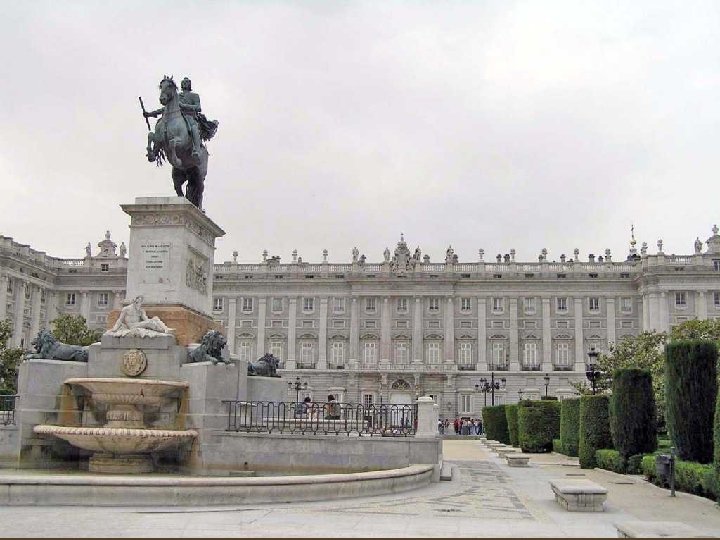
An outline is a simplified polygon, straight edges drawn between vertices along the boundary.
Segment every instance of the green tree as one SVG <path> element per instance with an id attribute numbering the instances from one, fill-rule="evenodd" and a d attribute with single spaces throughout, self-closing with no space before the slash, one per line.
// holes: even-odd
<path id="1" fill-rule="evenodd" d="M 693 319 L 684 322 L 672 328 L 670 332 L 670 339 L 674 341 L 677 340 L 706 340 L 720 342 L 720 320 L 716 319 L 701 320 Z"/>
<path id="2" fill-rule="evenodd" d="M 626 459 L 634 455 L 653 452 L 657 446 L 656 423 L 656 410 L 652 388 L 651 376 L 649 371 L 637 368 L 624 368 L 616 371 L 613 376 L 612 398 L 610 402 L 610 428 L 614 448 L 619 451 L 622 458 Z"/>
<path id="3" fill-rule="evenodd" d="M 63 343 L 74 345 L 86 346 L 99 341 L 102 335 L 102 331 L 89 329 L 83 316 L 79 315 L 64 314 L 51 321 L 52 329 L 52 333 L 56 339 Z"/>
<path id="4" fill-rule="evenodd" d="M 0 394 L 15 394 L 17 391 L 17 375 L 18 367 L 22 359 L 23 351 L 19 348 L 8 347 L 8 342 L 12 334 L 12 327 L 9 320 L 0 321 Z"/>

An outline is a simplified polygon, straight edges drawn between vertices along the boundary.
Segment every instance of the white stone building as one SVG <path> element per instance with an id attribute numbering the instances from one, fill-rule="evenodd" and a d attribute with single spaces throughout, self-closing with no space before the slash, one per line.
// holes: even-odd
<path id="1" fill-rule="evenodd" d="M 506 379 L 505 388 L 494 392 L 495 404 L 550 394 L 561 398 L 573 394 L 570 381 L 584 379 L 588 350 L 606 350 L 612 342 L 647 329 L 665 330 L 686 319 L 720 318 L 720 237 L 716 226 L 705 247 L 697 240 L 693 256 L 665 255 L 659 240 L 657 253 L 649 254 L 645 245 L 638 254 L 633 237 L 627 259 L 615 262 L 609 251 L 581 262 L 578 253 L 550 262 L 544 249 L 535 263 L 516 262 L 514 250 L 486 262 L 481 249 L 476 262 L 460 262 L 450 247 L 443 263 L 432 263 L 417 250 L 413 254 L 402 237 L 393 254 L 386 248 L 383 263 L 369 263 L 353 248 L 350 264 L 331 264 L 325 251 L 321 264 L 306 264 L 294 252 L 291 264 L 265 254 L 260 264 L 240 264 L 235 260 L 215 265 L 213 314 L 225 327 L 231 353 L 250 361 L 269 351 L 283 361 L 283 377 L 309 383 L 306 392 L 321 400 L 331 393 L 343 401 L 361 403 L 405 403 L 424 393 L 437 399 L 442 417 L 477 416 L 494 395 L 476 391 L 481 378 Z M 108 233 L 97 254 L 76 260 L 56 259 L 0 236 L 0 291 L 0 315 L 14 321 L 14 343 L 26 343 L 59 312 L 82 313 L 92 326 L 103 327 L 108 313 L 124 296 L 127 259 L 118 255 Z"/>

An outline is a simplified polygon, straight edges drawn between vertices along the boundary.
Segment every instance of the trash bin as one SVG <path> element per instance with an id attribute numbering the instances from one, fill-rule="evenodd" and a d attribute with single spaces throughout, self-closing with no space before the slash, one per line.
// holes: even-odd
<path id="1" fill-rule="evenodd" d="M 656 472 L 659 478 L 665 483 L 669 482 L 669 480 L 671 473 L 671 467 L 672 459 L 670 455 L 664 454 L 660 454 L 656 456 L 655 464 L 656 466 Z"/>

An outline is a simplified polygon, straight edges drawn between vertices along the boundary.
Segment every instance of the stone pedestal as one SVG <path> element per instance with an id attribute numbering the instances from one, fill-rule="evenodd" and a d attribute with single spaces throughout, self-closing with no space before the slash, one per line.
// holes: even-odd
<path id="1" fill-rule="evenodd" d="M 146 306 L 183 306 L 194 312 L 210 316 L 212 303 L 213 258 L 215 247 L 215 239 L 224 235 L 224 231 L 196 207 L 183 197 L 137 197 L 135 203 L 122 205 L 122 209 L 131 217 L 127 293 L 128 299 L 142 294 Z"/>
<path id="2" fill-rule="evenodd" d="M 152 305 L 142 304 L 149 318 L 156 316 L 161 320 L 169 327 L 175 329 L 175 336 L 179 345 L 186 346 L 192 343 L 199 343 L 206 332 L 210 330 L 215 330 L 222 331 L 222 325 L 216 322 L 209 316 L 195 311 L 181 305 Z M 121 310 L 112 310 L 108 317 L 108 329 L 112 328 L 118 317 Z"/>

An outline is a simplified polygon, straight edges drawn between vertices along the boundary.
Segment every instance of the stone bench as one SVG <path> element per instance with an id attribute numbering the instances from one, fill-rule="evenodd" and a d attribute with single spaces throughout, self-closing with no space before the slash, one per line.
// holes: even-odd
<path id="1" fill-rule="evenodd" d="M 634 520 L 615 524 L 618 538 L 709 538 L 713 536 L 703 534 L 693 527 L 680 522 L 656 521 L 658 522 Z"/>
<path id="2" fill-rule="evenodd" d="M 607 489 L 587 479 L 571 479 L 563 478 L 551 480 L 550 484 L 555 496 L 555 501 L 568 511 L 583 512 L 600 512 L 604 511 L 603 504 L 607 498 Z"/>
<path id="3" fill-rule="evenodd" d="M 515 453 L 519 453 L 522 451 L 518 448 L 512 447 L 510 446 L 506 446 L 508 447 L 499 447 L 493 450 L 498 454 L 499 457 L 505 457 L 506 455 Z"/>
<path id="4" fill-rule="evenodd" d="M 509 453 L 504 456 L 507 462 L 508 466 L 515 467 L 528 467 L 529 463 L 530 455 L 526 454 L 518 453 Z"/>

